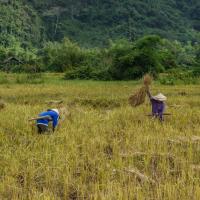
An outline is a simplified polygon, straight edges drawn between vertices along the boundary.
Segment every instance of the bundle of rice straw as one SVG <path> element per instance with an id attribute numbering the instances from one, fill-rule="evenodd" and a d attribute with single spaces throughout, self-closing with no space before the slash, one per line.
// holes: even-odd
<path id="1" fill-rule="evenodd" d="M 151 76 L 147 74 L 147 75 L 144 76 L 143 81 L 144 86 L 143 86 L 134 94 L 129 97 L 129 104 L 134 107 L 138 106 L 144 103 L 145 101 L 146 94 L 148 89 L 151 84 L 152 80 Z"/>
<path id="2" fill-rule="evenodd" d="M 146 87 L 149 87 L 151 85 L 152 81 L 152 77 L 148 74 L 146 74 L 143 78 L 143 82 Z"/>

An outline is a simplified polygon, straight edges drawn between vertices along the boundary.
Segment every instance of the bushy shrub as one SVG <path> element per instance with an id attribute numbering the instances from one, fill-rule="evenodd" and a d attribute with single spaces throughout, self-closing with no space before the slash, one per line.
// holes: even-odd
<path id="1" fill-rule="evenodd" d="M 94 70 L 92 73 L 92 79 L 94 80 L 98 80 L 107 81 L 105 80 L 109 81 L 114 79 L 113 78 L 109 71 L 106 69 L 100 69 L 98 70 Z"/>
<path id="2" fill-rule="evenodd" d="M 70 41 L 70 40 L 66 38 L 65 37 L 61 43 L 57 42 L 50 42 L 46 44 L 42 52 L 42 56 L 43 66 L 44 70 L 47 70 L 59 72 L 64 72 L 69 69 L 74 67 L 78 67 L 84 62 L 85 58 L 85 51 L 80 48 L 77 44 Z"/>
<path id="3" fill-rule="evenodd" d="M 161 84 L 166 85 L 171 85 L 180 84 L 178 83 L 183 84 L 196 84 L 198 82 L 196 78 L 193 73 L 193 71 L 191 71 L 180 69 L 172 69 L 168 71 L 167 72 L 167 73 L 163 75 L 160 76 L 159 79 L 158 79 Z"/>
<path id="4" fill-rule="evenodd" d="M 165 85 L 175 85 L 176 80 L 175 79 L 174 77 L 168 77 L 170 76 L 166 77 L 163 77 L 158 79 L 160 83 L 160 84 Z"/>
<path id="5" fill-rule="evenodd" d="M 65 74 L 64 78 L 67 80 L 80 79 L 87 80 L 91 79 L 92 80 L 112 80 L 112 78 L 108 71 L 106 70 L 97 70 L 93 67 L 85 66 L 81 66 L 83 67 L 68 70 Z"/>
<path id="6" fill-rule="evenodd" d="M 83 67 L 68 70 L 65 74 L 65 79 L 69 79 L 67 80 L 74 79 L 83 79 L 87 80 L 88 79 L 92 79 L 92 71 L 91 67 L 85 66 L 81 66 Z"/>

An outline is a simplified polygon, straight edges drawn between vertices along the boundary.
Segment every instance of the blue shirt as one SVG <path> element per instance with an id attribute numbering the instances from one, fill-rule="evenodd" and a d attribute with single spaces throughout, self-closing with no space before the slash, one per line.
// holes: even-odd
<path id="1" fill-rule="evenodd" d="M 54 111 L 50 110 L 43 112 L 38 115 L 41 117 L 46 116 L 50 116 L 52 120 L 48 119 L 41 119 L 37 120 L 37 124 L 42 124 L 46 126 L 48 126 L 49 122 L 52 121 L 53 121 L 53 128 L 54 128 L 58 125 L 59 115 L 59 114 Z"/>

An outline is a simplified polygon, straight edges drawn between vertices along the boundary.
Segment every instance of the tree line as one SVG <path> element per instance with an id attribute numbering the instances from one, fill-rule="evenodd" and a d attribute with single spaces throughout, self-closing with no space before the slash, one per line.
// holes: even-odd
<path id="1" fill-rule="evenodd" d="M 0 70 L 8 72 L 25 72 L 29 73 L 46 72 L 60 72 L 65 73 L 65 79 L 82 79 L 105 80 L 131 80 L 139 78 L 148 72 L 156 77 L 160 73 L 168 72 L 176 69 L 188 71 L 192 71 L 195 75 L 199 75 L 200 69 L 200 44 L 191 42 L 183 43 L 176 41 L 171 41 L 156 35 L 148 35 L 131 42 L 125 39 L 121 40 L 110 41 L 106 48 L 85 48 L 66 38 L 59 42 L 46 42 L 41 48 L 23 47 L 20 42 L 13 42 L 12 46 L 6 47 L 2 45 L 0 47 Z M 15 59 L 13 63 L 11 57 Z"/>

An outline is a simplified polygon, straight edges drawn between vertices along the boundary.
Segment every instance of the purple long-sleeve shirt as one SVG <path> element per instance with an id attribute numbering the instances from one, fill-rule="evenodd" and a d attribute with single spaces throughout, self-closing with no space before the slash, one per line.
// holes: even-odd
<path id="1" fill-rule="evenodd" d="M 149 91 L 147 93 L 150 99 L 152 106 L 152 116 L 157 117 L 162 121 L 163 121 L 163 114 L 165 110 L 165 103 L 160 101 L 158 101 L 154 99 L 153 98 Z"/>

